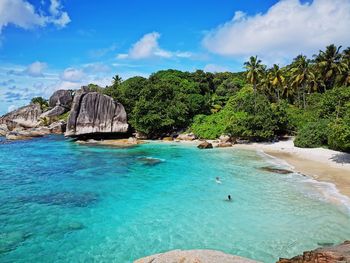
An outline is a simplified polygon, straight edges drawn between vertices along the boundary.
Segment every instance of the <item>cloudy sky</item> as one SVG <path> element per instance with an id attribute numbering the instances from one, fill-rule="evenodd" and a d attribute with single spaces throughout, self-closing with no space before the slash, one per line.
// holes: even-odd
<path id="1" fill-rule="evenodd" d="M 125 1 L 95 0 L 0 0 L 0 114 L 25 104 L 34 96 L 48 97 L 54 90 L 61 89 L 77 88 L 84 84 L 95 83 L 103 86 L 108 85 L 115 74 L 119 74 L 124 79 L 136 75 L 147 76 L 154 71 L 171 68 L 192 71 L 198 69 L 212 72 L 241 70 L 243 62 L 251 55 L 259 55 L 266 64 L 278 63 L 282 65 L 301 53 L 310 56 L 331 43 L 350 47 L 350 0 L 283 0 L 279 1 L 267 0 L 206 0 L 198 1 L 178 0 L 171 5 L 169 1 L 159 0 L 141 0 Z"/>

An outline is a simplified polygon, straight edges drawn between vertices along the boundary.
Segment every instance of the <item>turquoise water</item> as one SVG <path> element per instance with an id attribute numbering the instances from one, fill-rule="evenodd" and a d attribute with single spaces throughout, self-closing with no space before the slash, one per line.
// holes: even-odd
<path id="1" fill-rule="evenodd" d="M 216 249 L 266 262 L 274 262 L 280 257 L 291 257 L 303 251 L 317 247 L 319 243 L 337 243 L 350 238 L 350 215 L 345 205 L 333 203 L 337 198 L 328 185 L 318 184 L 300 175 L 281 175 L 263 171 L 258 168 L 274 165 L 270 160 L 254 152 L 229 149 L 200 150 L 190 145 L 155 142 L 128 149 L 122 149 L 78 145 L 58 135 L 29 141 L 6 143 L 0 139 L 0 262 L 128 262 L 147 255 L 175 249 Z M 223 201 L 229 193 L 233 196 L 233 202 Z M 215 176 L 221 177 L 222 184 L 216 184 Z"/>

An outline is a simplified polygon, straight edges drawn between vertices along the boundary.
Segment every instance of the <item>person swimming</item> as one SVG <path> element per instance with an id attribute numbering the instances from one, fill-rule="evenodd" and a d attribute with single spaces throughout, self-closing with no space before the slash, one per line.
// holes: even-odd
<path id="1" fill-rule="evenodd" d="M 216 177 L 216 182 L 217 184 L 221 184 L 223 182 L 221 182 L 219 177 Z"/>
<path id="2" fill-rule="evenodd" d="M 227 201 L 231 201 L 232 199 L 231 200 L 231 195 L 228 195 Z"/>

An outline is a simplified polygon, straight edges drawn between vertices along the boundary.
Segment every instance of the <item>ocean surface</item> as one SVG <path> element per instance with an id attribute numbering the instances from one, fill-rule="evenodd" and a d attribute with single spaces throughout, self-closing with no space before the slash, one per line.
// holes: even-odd
<path id="1" fill-rule="evenodd" d="M 280 257 L 290 257 L 325 244 L 338 243 L 350 238 L 350 214 L 346 199 L 339 195 L 332 185 L 319 183 L 298 174 L 283 175 L 264 171 L 263 167 L 284 167 L 271 159 L 256 152 L 231 149 L 220 149 L 200 150 L 189 144 L 153 142 L 128 149 L 78 145 L 60 136 L 51 136 L 27 141 L 9 142 L 0 139 L 0 262 L 130 262 L 141 257 L 174 249 L 215 249 L 269 263 L 274 262 Z M 233 198 L 233 202 L 224 201 L 229 193 Z M 214 177 L 220 177 L 222 184 L 217 184 Z"/>

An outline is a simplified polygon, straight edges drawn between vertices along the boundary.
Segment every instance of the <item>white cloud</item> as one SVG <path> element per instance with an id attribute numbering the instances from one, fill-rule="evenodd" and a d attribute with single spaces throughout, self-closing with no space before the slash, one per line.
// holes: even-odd
<path id="1" fill-rule="evenodd" d="M 24 73 L 25 73 L 30 76 L 35 77 L 42 77 L 44 76 L 43 71 L 47 68 L 47 64 L 42 62 L 37 61 L 31 64 L 25 69 Z"/>
<path id="2" fill-rule="evenodd" d="M 220 72 L 225 72 L 229 71 L 226 67 L 214 64 L 209 64 L 205 66 L 204 69 L 205 72 L 213 72 L 211 73 Z"/>
<path id="3" fill-rule="evenodd" d="M 85 76 L 84 72 L 80 69 L 70 68 L 68 68 L 64 70 L 60 77 L 62 79 L 60 80 L 71 82 L 81 82 L 85 77 Z"/>
<path id="4" fill-rule="evenodd" d="M 211 52 L 225 56 L 239 56 L 243 57 L 253 55 L 258 55 L 269 58 L 274 57 L 280 60 L 293 57 L 302 52 L 309 55 L 315 53 L 319 50 L 332 43 L 345 46 L 350 44 L 350 34 L 347 33 L 350 27 L 350 0 L 313 0 L 312 2 L 302 3 L 298 0 L 281 0 L 269 9 L 266 13 L 253 16 L 248 16 L 244 13 L 240 11 L 236 12 L 232 20 L 218 27 L 207 34 L 203 40 L 203 45 Z"/>
<path id="5" fill-rule="evenodd" d="M 133 44 L 128 53 L 122 53 L 117 55 L 117 59 L 128 59 L 126 58 L 135 59 L 143 59 L 152 57 L 169 58 L 176 57 L 187 58 L 191 56 L 191 52 L 173 52 L 160 48 L 158 41 L 161 35 L 157 32 L 153 32 L 144 35 L 140 40 Z"/>
<path id="6" fill-rule="evenodd" d="M 62 7 L 59 0 L 51 0 L 51 4 L 49 9 L 50 15 L 46 15 L 42 12 L 38 12 L 33 5 L 26 0 L 0 0 L 0 34 L 3 28 L 10 24 L 12 24 L 18 27 L 25 29 L 31 29 L 35 27 L 43 27 L 49 24 L 53 24 L 59 27 L 64 27 L 71 21 L 67 13 L 62 11 Z"/>

